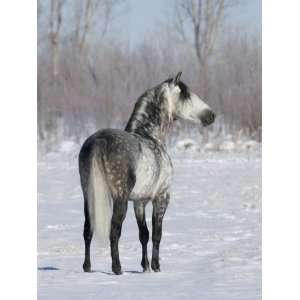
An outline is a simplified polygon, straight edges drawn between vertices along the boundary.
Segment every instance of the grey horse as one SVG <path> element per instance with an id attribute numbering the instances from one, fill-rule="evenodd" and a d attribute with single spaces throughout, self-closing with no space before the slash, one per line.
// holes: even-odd
<path id="1" fill-rule="evenodd" d="M 166 148 L 166 136 L 174 121 L 178 119 L 187 119 L 207 126 L 215 121 L 215 112 L 180 80 L 181 71 L 173 78 L 169 79 L 150 89 L 138 98 L 131 116 L 124 131 L 115 129 L 106 129 L 98 131 L 92 135 L 84 142 L 79 155 L 79 170 L 84 200 L 84 210 L 85 220 L 84 227 L 85 257 L 83 268 L 85 272 L 91 271 L 90 252 L 90 246 L 94 230 L 104 239 L 110 240 L 112 263 L 112 271 L 117 275 L 122 274 L 118 246 L 122 225 L 126 215 L 129 200 L 133 201 L 134 209 L 139 231 L 139 237 L 142 247 L 142 266 L 144 271 L 150 271 L 147 250 L 147 245 L 149 238 L 149 233 L 146 222 L 145 207 L 148 202 L 152 202 L 153 207 L 152 222 L 152 238 L 153 244 L 151 266 L 152 270 L 156 272 L 160 271 L 159 256 L 159 249 L 162 233 L 162 223 L 170 198 L 170 185 L 173 169 L 171 161 Z"/>

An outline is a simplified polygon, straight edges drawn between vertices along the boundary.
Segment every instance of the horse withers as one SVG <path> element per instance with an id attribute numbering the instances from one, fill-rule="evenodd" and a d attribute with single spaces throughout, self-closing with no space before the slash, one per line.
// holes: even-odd
<path id="1" fill-rule="evenodd" d="M 139 231 L 139 238 L 142 245 L 142 266 L 144 271 L 150 271 L 147 250 L 147 245 L 149 238 L 149 233 L 146 222 L 145 207 L 148 202 L 152 202 L 153 207 L 152 222 L 152 240 L 153 244 L 151 266 L 152 270 L 156 272 L 160 271 L 159 256 L 159 249 L 162 233 L 162 223 L 170 198 L 169 190 L 173 169 L 171 161 L 166 148 L 166 136 L 175 119 L 187 119 L 206 126 L 214 122 L 215 114 L 209 106 L 204 102 L 180 80 L 181 72 L 173 78 L 167 80 L 147 91 L 138 98 L 131 116 L 124 131 L 115 129 L 106 129 L 98 131 L 87 139 L 82 146 L 79 156 L 79 168 L 81 183 L 84 199 L 84 207 L 85 221 L 84 225 L 85 257 L 83 268 L 87 273 L 91 270 L 90 253 L 90 246 L 94 230 L 104 239 L 110 240 L 112 263 L 112 271 L 116 274 L 122 274 L 118 248 L 118 244 L 121 233 L 122 225 L 125 218 L 129 200 L 133 201 L 134 209 Z"/>

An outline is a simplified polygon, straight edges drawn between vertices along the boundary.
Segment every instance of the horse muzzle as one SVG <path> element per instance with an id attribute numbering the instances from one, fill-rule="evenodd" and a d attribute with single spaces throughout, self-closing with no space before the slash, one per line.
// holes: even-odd
<path id="1" fill-rule="evenodd" d="M 211 109 L 207 109 L 201 113 L 200 117 L 201 123 L 202 121 L 203 126 L 207 126 L 213 123 L 216 117 L 216 115 Z"/>

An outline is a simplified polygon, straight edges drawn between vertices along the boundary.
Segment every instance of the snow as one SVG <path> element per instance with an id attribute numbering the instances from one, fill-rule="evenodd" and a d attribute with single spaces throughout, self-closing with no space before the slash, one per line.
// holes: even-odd
<path id="1" fill-rule="evenodd" d="M 231 136 L 231 139 L 218 141 L 216 140 L 206 143 L 201 147 L 195 139 L 185 139 L 181 140 L 176 143 L 175 149 L 180 152 L 214 152 L 218 151 L 227 152 L 256 152 L 260 150 L 261 146 L 259 143 L 253 140 L 239 140 L 233 141 Z"/>
<path id="2" fill-rule="evenodd" d="M 245 142 L 240 146 L 245 150 L 253 150 L 258 149 L 259 145 L 256 141 L 250 140 Z"/>
<path id="3" fill-rule="evenodd" d="M 233 151 L 235 148 L 235 143 L 231 141 L 225 141 L 219 145 L 219 149 L 222 151 Z"/>
<path id="4" fill-rule="evenodd" d="M 112 275 L 110 253 L 109 249 L 100 247 L 95 239 L 92 243 L 92 273 L 84 273 L 82 269 L 84 245 L 82 236 L 83 218 L 83 204 L 77 167 L 78 146 L 67 144 L 58 152 L 39 156 L 38 168 L 38 299 L 185 299 L 226 300 L 261 299 L 261 156 L 259 150 L 244 152 L 180 152 L 176 150 L 171 151 L 175 171 L 170 203 L 164 221 L 160 255 L 162 273 L 141 273 L 141 247 L 138 237 L 138 231 L 131 202 L 124 224 L 120 244 L 120 257 L 124 274 L 120 276 Z M 147 208 L 147 222 L 151 233 L 151 203 Z M 150 241 L 148 247 L 150 255 L 152 246 Z"/>
<path id="5" fill-rule="evenodd" d="M 200 148 L 196 141 L 192 139 L 186 139 L 179 141 L 176 145 L 177 150 L 182 151 L 187 151 L 185 150 L 192 151 L 200 151 Z"/>
<path id="6" fill-rule="evenodd" d="M 70 153 L 75 152 L 78 146 L 75 142 L 70 140 L 71 141 L 64 141 L 61 143 L 59 148 L 60 152 Z"/>

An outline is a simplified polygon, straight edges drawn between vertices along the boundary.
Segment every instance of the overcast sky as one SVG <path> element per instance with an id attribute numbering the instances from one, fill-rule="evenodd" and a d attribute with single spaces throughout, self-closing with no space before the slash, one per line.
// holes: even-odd
<path id="1" fill-rule="evenodd" d="M 142 40 L 146 33 L 154 30 L 156 25 L 163 20 L 164 16 L 167 11 L 167 6 L 175 0 L 129 0 L 129 10 L 127 15 L 126 13 L 126 22 L 129 27 L 125 29 L 130 31 L 129 32 L 130 39 L 132 43 L 137 43 Z M 235 9 L 232 13 L 230 21 L 239 23 L 245 30 L 260 30 L 261 16 L 261 0 L 243 0 L 244 4 Z"/>

